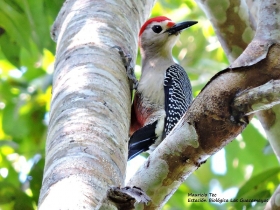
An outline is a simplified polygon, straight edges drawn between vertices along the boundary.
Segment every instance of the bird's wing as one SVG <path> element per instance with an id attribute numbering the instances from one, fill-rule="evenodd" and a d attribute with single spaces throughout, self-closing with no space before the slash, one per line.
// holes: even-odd
<path id="1" fill-rule="evenodd" d="M 151 146 L 154 143 L 157 137 L 156 132 L 155 134 L 156 126 L 158 121 L 156 121 L 152 123 L 145 126 L 134 132 L 130 139 L 129 144 L 129 151 L 128 160 L 130 160 L 132 159 L 139 154 L 143 152 L 148 150 L 150 145 Z"/>
<path id="2" fill-rule="evenodd" d="M 192 101 L 192 88 L 188 77 L 184 69 L 179 64 L 174 64 L 167 69 L 164 81 L 165 106 L 166 115 L 165 122 L 165 129 L 164 127 L 165 136 L 169 134 L 169 133 L 177 123 L 182 117 L 187 110 Z"/>

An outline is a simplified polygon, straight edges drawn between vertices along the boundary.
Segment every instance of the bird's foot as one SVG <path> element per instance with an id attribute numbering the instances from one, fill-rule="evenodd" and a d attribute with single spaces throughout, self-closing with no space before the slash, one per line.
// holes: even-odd
<path id="1" fill-rule="evenodd" d="M 151 200 L 151 198 L 140 188 L 135 186 L 131 187 L 128 186 L 123 188 L 117 187 L 112 187 L 108 189 L 107 193 L 107 197 L 111 202 L 115 203 L 116 207 L 119 209 L 125 209 L 127 210 L 134 209 L 134 204 L 137 203 L 143 203 L 148 204 Z"/>
<path id="2" fill-rule="evenodd" d="M 113 46 L 115 47 L 111 47 L 117 49 L 122 59 L 122 61 L 126 69 L 127 76 L 133 83 L 133 89 L 136 89 L 138 85 L 138 80 L 137 80 L 135 75 L 133 66 L 132 65 L 132 59 L 130 54 L 125 54 L 121 47 L 117 46 Z"/>

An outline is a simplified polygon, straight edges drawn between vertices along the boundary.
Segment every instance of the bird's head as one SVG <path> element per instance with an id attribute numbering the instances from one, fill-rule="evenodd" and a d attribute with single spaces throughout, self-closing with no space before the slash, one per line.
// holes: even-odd
<path id="1" fill-rule="evenodd" d="M 178 38 L 181 31 L 197 23 L 197 21 L 188 21 L 182 22 L 177 24 L 168 18 L 163 16 L 158 16 L 160 17 L 155 17 L 148 20 L 144 23 L 140 30 L 139 35 L 139 44 L 141 51 L 142 56 L 150 56 L 145 54 L 149 53 L 156 54 L 161 53 L 161 56 L 164 56 L 164 54 L 169 55 L 171 54 L 172 49 L 176 42 Z"/>

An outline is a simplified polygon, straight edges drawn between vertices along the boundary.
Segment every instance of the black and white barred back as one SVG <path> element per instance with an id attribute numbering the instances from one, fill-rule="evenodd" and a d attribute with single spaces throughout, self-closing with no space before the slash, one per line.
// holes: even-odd
<path id="1" fill-rule="evenodd" d="M 179 64 L 174 64 L 167 69 L 164 81 L 165 106 L 166 116 L 165 120 L 164 137 L 168 135 L 173 128 L 185 113 L 190 105 L 193 99 L 192 94 L 192 89 L 190 81 L 187 74 L 183 68 Z"/>

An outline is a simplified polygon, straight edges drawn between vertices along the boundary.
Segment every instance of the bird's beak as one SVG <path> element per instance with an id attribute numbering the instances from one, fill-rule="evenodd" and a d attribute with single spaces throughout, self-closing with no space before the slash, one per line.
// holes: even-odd
<path id="1" fill-rule="evenodd" d="M 178 34 L 181 31 L 191 26 L 197 24 L 195 23 L 199 23 L 196 21 L 187 21 L 183 22 L 176 24 L 170 28 L 165 31 L 166 32 L 170 34 L 170 35 L 174 34 Z"/>

